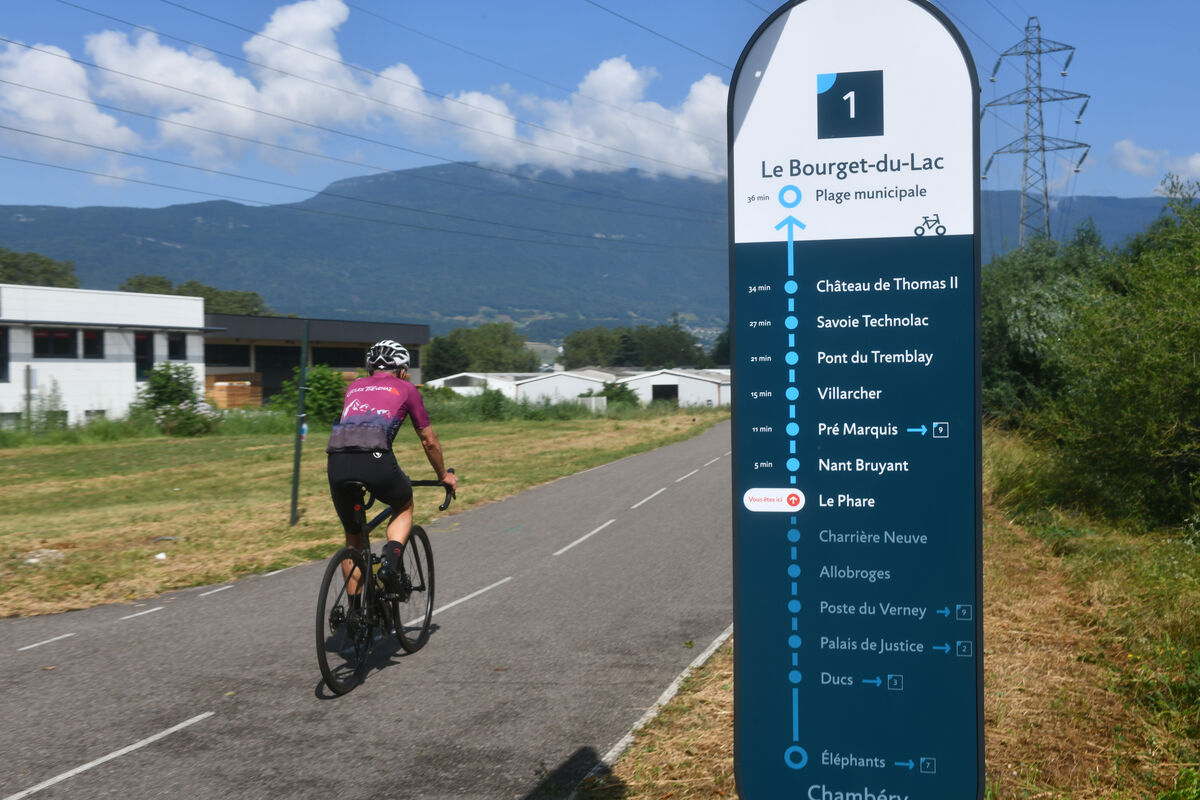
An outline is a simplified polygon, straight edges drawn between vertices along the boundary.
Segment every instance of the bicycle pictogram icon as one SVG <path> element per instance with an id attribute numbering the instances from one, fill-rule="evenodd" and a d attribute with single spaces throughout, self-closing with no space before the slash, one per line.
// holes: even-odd
<path id="1" fill-rule="evenodd" d="M 915 236 L 923 236 L 927 230 L 932 230 L 939 236 L 945 235 L 947 229 L 941 223 L 939 214 L 925 215 L 922 222 L 914 230 Z"/>

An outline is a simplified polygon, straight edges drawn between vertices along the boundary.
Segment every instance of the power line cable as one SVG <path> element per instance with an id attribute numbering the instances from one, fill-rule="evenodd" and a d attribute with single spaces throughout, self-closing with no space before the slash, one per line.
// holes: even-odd
<path id="1" fill-rule="evenodd" d="M 264 201 L 134 178 L 7 155 L 0 153 L 0 159 L 55 169 L 112 180 L 183 192 L 266 208 L 287 210 L 351 220 L 433 232 L 521 243 L 597 250 L 621 249 L 620 245 L 629 244 L 626 240 L 594 239 L 603 242 L 605 246 L 594 246 L 564 242 L 530 239 L 421 225 L 353 215 L 294 204 L 274 204 Z M 662 245 L 667 249 L 719 253 L 726 252 L 721 248 L 706 248 L 675 245 Z"/>
<path id="2" fill-rule="evenodd" d="M 440 122 L 521 145 L 597 163 L 605 166 L 623 168 L 627 166 L 609 161 L 507 135 L 377 98 L 370 95 L 304 76 L 234 54 L 214 49 L 202 44 L 77 4 L 68 0 L 56 0 L 61 4 L 178 42 L 343 94 Z M 257 34 L 247 28 L 168 0 L 160 0 L 170 5 L 307 54 L 403 87 L 419 91 L 434 98 L 459 105 L 470 110 L 486 114 L 588 145 L 690 172 L 709 174 L 716 177 L 721 174 L 696 168 L 594 141 L 496 111 L 480 107 L 385 75 L 263 34 Z"/>
<path id="3" fill-rule="evenodd" d="M 594 241 L 595 235 L 568 232 L 500 222 L 450 213 L 422 209 L 406 205 L 359 197 L 326 190 L 319 190 L 271 180 L 147 155 L 52 135 L 1 124 L 0 129 L 48 140 L 88 148 L 176 167 L 282 188 L 388 208 L 473 223 L 489 225 L 521 231 L 589 240 Z M 673 244 L 629 240 L 621 243 L 639 246 L 660 247 L 671 247 Z"/>
<path id="4" fill-rule="evenodd" d="M 584 1 L 622 20 L 692 53 L 701 57 L 731 72 L 733 68 L 670 37 L 602 5 L 592 0 L 584 0 Z"/>
<path id="5" fill-rule="evenodd" d="M 350 159 L 221 131 L 108 104 L 97 102 L 89 98 L 75 97 L 50 90 L 0 78 L 0 83 L 32 91 L 118 113 L 136 116 L 157 122 L 286 152 L 372 170 L 381 173 L 397 172 L 393 168 Z M 640 210 L 624 210 L 514 193 L 422 175 L 410 170 L 402 170 L 407 178 L 461 188 L 482 193 L 519 198 L 529 201 L 622 215 L 626 215 L 680 222 L 698 222 L 695 217 L 688 218 L 656 214 Z M 531 181 L 558 188 L 573 188 L 566 185 L 526 178 Z M 474 165 L 457 162 L 448 162 L 470 167 Z M 620 199 L 626 199 L 615 195 L 603 195 Z M 711 216 L 717 216 L 712 212 L 702 212 Z M 720 222 L 726 219 L 721 215 Z"/>
<path id="6" fill-rule="evenodd" d="M 5 43 L 64 60 L 193 96 L 216 103 L 225 105 L 287 122 L 292 124 L 386 148 L 423 156 L 449 163 L 455 163 L 450 159 L 393 143 L 297 119 L 273 112 L 267 111 L 220 98 L 135 75 L 74 57 L 17 41 L 0 35 L 0 41 Z M 608 197 L 628 202 L 642 203 L 653 206 L 711 214 L 709 211 L 629 197 L 553 183 L 515 173 L 468 163 L 470 167 L 510 177 L 558 186 L 565 189 Z"/>
<path id="7" fill-rule="evenodd" d="M 1022 27 L 1005 14 L 992 0 L 984 0 L 991 7 L 1004 19 L 1019 32 L 1023 32 Z"/>
<path id="8" fill-rule="evenodd" d="M 615 110 L 691 136 L 724 145 L 724 140 L 684 128 L 676 125 L 584 93 L 575 88 L 566 87 L 548 79 L 501 62 L 493 58 L 445 40 L 351 2 L 345 2 L 348 7 L 446 47 L 473 57 L 516 74 L 542 83 L 553 88 Z"/>

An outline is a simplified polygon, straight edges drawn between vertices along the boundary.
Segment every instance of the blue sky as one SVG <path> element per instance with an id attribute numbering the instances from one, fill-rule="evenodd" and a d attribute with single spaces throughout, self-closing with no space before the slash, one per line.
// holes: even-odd
<path id="1" fill-rule="evenodd" d="M 422 2 L 411 0 L 37 0 L 4 0 L 0 35 L 0 204 L 159 206 L 225 197 L 253 204 L 297 201 L 339 178 L 457 160 L 481 160 L 507 168 L 522 162 L 568 170 L 642 169 L 715 181 L 725 170 L 725 98 L 733 67 L 747 41 L 775 5 L 765 0 L 553 0 Z M 1200 179 L 1200 93 L 1192 79 L 1200 24 L 1200 2 L 1164 0 L 1137 6 L 1124 0 L 1055 0 L 1041 8 L 1031 0 L 936 0 L 962 33 L 978 65 L 985 103 L 1023 86 L 1023 61 L 1005 58 L 994 84 L 988 80 L 1000 52 L 1021 42 L 1028 16 L 1038 16 L 1044 37 L 1077 47 L 1068 78 L 1061 77 L 1061 54 L 1044 61 L 1043 85 L 1092 95 L 1081 125 L 1073 124 L 1079 102 L 1046 106 L 1044 133 L 1093 146 L 1080 174 L 1070 168 L 1077 151 L 1050 160 L 1051 192 L 1080 195 L 1150 196 L 1168 171 Z M 982 121 L 983 157 L 1022 135 L 1022 109 L 1012 106 Z M 1021 156 L 998 157 L 984 189 L 1019 188 Z"/>

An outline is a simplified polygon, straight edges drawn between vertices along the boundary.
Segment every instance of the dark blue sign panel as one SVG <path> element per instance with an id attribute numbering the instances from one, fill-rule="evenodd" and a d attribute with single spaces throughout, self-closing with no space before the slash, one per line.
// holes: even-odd
<path id="1" fill-rule="evenodd" d="M 983 797 L 978 235 L 977 82 L 961 38 L 934 9 L 915 0 L 805 0 L 780 9 L 748 45 L 730 88 L 731 293 L 735 477 L 735 762 L 740 792 L 748 800 L 785 797 L 818 800 L 920 800 Z"/>

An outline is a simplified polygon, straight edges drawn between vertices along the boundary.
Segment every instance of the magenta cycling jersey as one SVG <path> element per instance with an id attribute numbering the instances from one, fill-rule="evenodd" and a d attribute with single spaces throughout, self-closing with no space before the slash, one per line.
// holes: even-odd
<path id="1" fill-rule="evenodd" d="M 382 451 L 390 450 L 393 440 L 406 418 L 410 418 L 416 431 L 430 426 L 430 421 L 419 392 L 413 384 L 387 373 L 356 379 L 347 389 L 341 421 L 333 426 L 327 452 Z"/>

